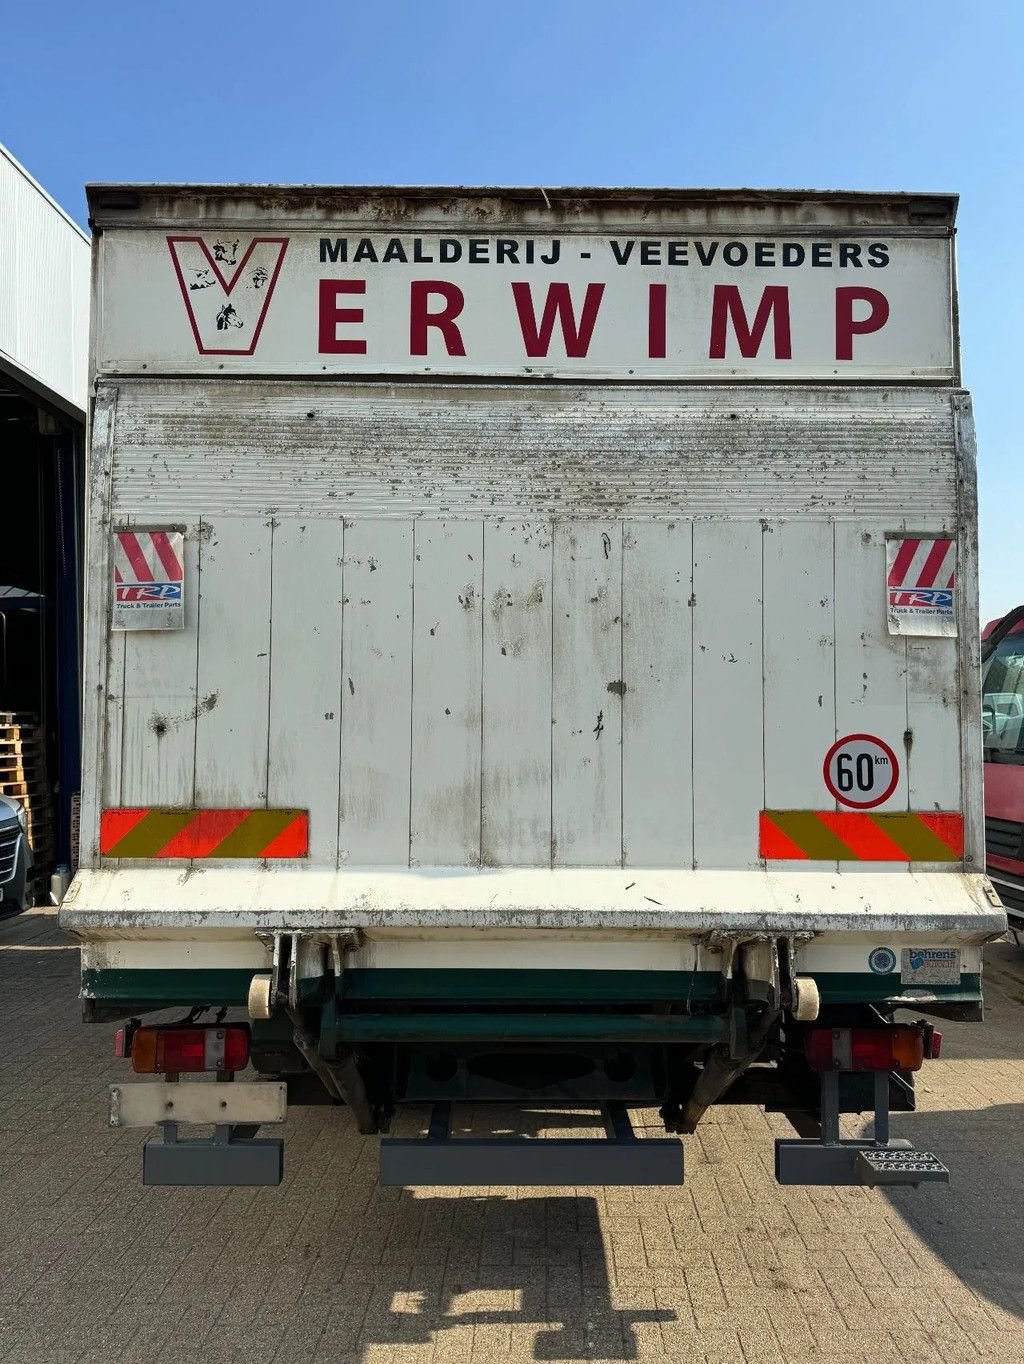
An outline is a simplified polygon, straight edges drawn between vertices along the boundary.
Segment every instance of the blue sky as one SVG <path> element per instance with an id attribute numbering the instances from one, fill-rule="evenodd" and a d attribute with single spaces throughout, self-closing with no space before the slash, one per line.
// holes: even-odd
<path id="1" fill-rule="evenodd" d="M 975 396 L 980 456 L 983 619 L 1024 601 L 1021 447 L 1018 414 L 1024 357 L 1018 313 L 1024 306 L 1024 101 L 1021 97 L 1024 21 L 1022 0 L 865 0 L 844 7 L 801 0 L 653 0 L 633 5 L 594 0 L 521 0 L 509 6 L 440 0 L 393 0 L 387 4 L 273 2 L 74 4 L 53 0 L 7 16 L 0 87 L 0 138 L 72 215 L 84 220 L 83 183 L 90 180 L 160 180 L 426 183 L 625 184 L 951 190 L 961 193 L 959 260 L 965 379 Z"/>

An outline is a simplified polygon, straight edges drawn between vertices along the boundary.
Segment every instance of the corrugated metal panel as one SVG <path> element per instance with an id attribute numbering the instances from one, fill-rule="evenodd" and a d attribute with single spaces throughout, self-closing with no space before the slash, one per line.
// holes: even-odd
<path id="1" fill-rule="evenodd" d="M 0 146 L 0 363 L 28 386 L 43 396 L 52 396 L 84 418 L 87 401 L 87 371 L 90 274 L 90 249 L 88 239 L 5 149 Z"/>
<path id="2" fill-rule="evenodd" d="M 478 387 L 272 383 L 253 381 L 192 384 L 144 381 L 119 384 L 113 498 L 114 514 L 186 518 L 198 515 L 571 518 L 575 516 L 761 518 L 806 515 L 944 527 L 953 523 L 956 505 L 954 436 L 949 394 L 917 389 L 736 388 Z"/>

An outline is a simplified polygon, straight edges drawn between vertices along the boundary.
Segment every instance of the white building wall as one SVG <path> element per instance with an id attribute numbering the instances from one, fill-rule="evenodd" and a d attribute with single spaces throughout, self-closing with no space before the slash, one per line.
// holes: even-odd
<path id="1" fill-rule="evenodd" d="M 0 371 L 72 414 L 84 419 L 88 378 L 90 247 L 89 239 L 2 145 L 0 145 Z"/>

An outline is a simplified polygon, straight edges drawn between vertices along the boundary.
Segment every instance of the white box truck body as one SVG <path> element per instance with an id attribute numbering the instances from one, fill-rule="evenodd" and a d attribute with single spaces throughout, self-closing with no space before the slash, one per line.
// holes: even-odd
<path id="1" fill-rule="evenodd" d="M 85 1016 L 102 1021 L 169 1007 L 250 1009 L 252 1060 L 265 1075 L 318 1077 L 367 1130 L 385 1130 L 399 1103 L 467 1099 L 612 1105 L 614 1138 L 629 1104 L 659 1106 L 670 1132 L 689 1130 L 710 1102 L 753 1097 L 819 1123 L 829 1146 L 833 1110 L 872 1107 L 864 1073 L 884 1070 L 890 1096 L 911 1092 L 902 1044 L 930 1046 L 931 1028 L 893 1032 L 897 1009 L 979 1018 L 983 945 L 1006 926 L 983 869 L 974 446 L 970 402 L 959 383 L 953 242 L 955 197 L 780 192 L 96 186 L 90 190 L 95 266 L 82 858 L 61 922 L 81 939 Z M 892 1064 L 860 1066 L 851 1051 L 880 1037 Z M 815 1077 L 824 1069 L 845 1076 L 836 1094 Z M 840 1050 L 820 1066 L 823 1028 Z"/>

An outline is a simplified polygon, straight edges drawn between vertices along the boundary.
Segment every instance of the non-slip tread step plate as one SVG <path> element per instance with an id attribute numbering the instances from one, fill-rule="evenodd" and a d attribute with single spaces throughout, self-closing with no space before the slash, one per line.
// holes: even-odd
<path id="1" fill-rule="evenodd" d="M 949 1169 L 931 1152 L 912 1150 L 878 1150 L 861 1150 L 858 1155 L 858 1168 L 864 1183 L 870 1185 L 894 1185 L 949 1181 Z"/>

